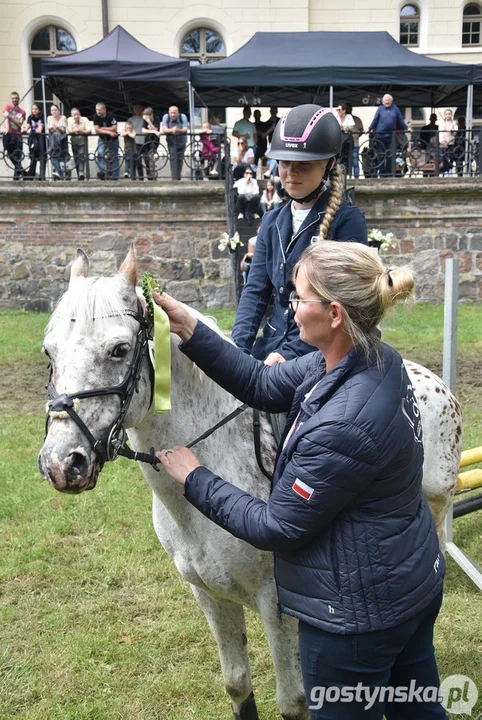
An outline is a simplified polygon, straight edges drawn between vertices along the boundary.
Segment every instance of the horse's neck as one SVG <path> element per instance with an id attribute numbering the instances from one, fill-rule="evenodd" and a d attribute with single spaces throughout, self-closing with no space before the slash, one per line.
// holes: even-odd
<path id="1" fill-rule="evenodd" d="M 172 347 L 172 385 L 171 390 L 172 410 L 164 415 L 148 414 L 136 430 L 128 432 L 136 449 L 147 453 L 152 446 L 158 449 L 179 445 L 187 445 L 228 415 L 241 403 L 206 376 L 176 348 Z M 261 474 L 256 462 L 253 444 L 251 411 L 247 410 L 193 448 L 201 463 L 231 482 L 253 494 L 264 497 L 270 484 Z M 182 497 L 182 488 L 166 477 L 162 470 L 161 473 L 146 472 L 152 488 L 173 514 L 183 510 L 187 504 Z M 265 450 L 265 460 L 268 468 L 274 457 L 274 443 L 268 422 L 262 424 L 262 445 Z"/>

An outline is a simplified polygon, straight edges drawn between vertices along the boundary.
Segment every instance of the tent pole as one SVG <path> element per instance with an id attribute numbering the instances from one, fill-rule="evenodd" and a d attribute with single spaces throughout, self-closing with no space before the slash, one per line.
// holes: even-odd
<path id="1" fill-rule="evenodd" d="M 195 125 L 194 114 L 195 110 L 194 103 L 194 93 L 192 84 L 189 80 L 188 83 L 189 107 L 189 111 L 190 131 L 193 136 L 195 130 Z"/>
<path id="2" fill-rule="evenodd" d="M 42 98 L 43 114 L 45 125 L 46 123 L 46 118 L 48 117 L 46 100 L 45 93 L 46 88 L 45 87 L 45 76 L 42 75 L 41 79 L 42 87 Z M 45 133 L 45 128 L 44 131 Z"/>
<path id="3" fill-rule="evenodd" d="M 188 89 L 189 111 L 189 130 L 191 135 L 190 140 L 191 154 L 194 149 L 194 138 L 195 128 L 194 113 L 195 109 L 194 102 L 194 94 L 192 84 L 189 80 L 188 83 Z M 194 168 L 191 167 L 191 180 L 195 179 L 194 178 Z"/>
<path id="4" fill-rule="evenodd" d="M 464 175 L 471 175 L 472 144 L 472 141 L 473 107 L 473 86 L 471 83 L 467 88 L 466 122 L 466 133 L 465 150 Z"/>
<path id="5" fill-rule="evenodd" d="M 330 111 L 333 111 L 333 87 L 334 86 L 330 85 L 329 97 L 330 107 Z"/>

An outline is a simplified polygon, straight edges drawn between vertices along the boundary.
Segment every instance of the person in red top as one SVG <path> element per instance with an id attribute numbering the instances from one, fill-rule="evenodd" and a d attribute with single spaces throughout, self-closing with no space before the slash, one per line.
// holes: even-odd
<path id="1" fill-rule="evenodd" d="M 6 154 L 13 164 L 14 168 L 14 180 L 19 180 L 23 175 L 23 171 L 21 163 L 23 152 L 21 128 L 26 118 L 26 113 L 19 105 L 20 100 L 18 92 L 12 92 L 10 95 L 10 102 L 5 105 L 3 109 L 3 143 Z"/>

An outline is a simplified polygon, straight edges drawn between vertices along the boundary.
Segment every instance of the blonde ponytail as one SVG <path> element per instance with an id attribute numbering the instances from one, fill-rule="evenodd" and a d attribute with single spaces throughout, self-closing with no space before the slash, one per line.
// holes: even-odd
<path id="1" fill-rule="evenodd" d="M 324 218 L 320 226 L 320 232 L 317 240 L 326 240 L 330 226 L 341 205 L 343 196 L 343 177 L 340 165 L 337 162 L 331 170 L 329 175 L 330 183 L 330 198 L 326 210 Z"/>
<path id="2" fill-rule="evenodd" d="M 294 269 L 294 278 L 302 267 L 312 290 L 323 300 L 328 302 L 337 301 L 344 309 L 344 328 L 354 342 L 367 354 L 377 350 L 380 342 L 377 327 L 387 310 L 399 301 L 413 297 L 414 283 L 413 275 L 407 266 L 397 267 L 390 269 L 385 268 L 380 257 L 366 246 L 358 243 L 343 243 L 325 240 L 309 247 L 303 254 Z"/>

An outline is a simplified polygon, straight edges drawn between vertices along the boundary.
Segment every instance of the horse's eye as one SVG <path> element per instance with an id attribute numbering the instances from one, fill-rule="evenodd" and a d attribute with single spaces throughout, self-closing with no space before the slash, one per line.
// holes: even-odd
<path id="1" fill-rule="evenodd" d="M 41 351 L 42 353 L 46 355 L 50 362 L 51 358 L 50 355 L 48 351 L 45 346 L 42 346 Z"/>
<path id="2" fill-rule="evenodd" d="M 125 357 L 128 354 L 129 350 L 129 344 L 125 343 L 121 343 L 117 345 L 116 345 L 111 352 L 111 357 L 116 359 L 120 359 Z"/>

